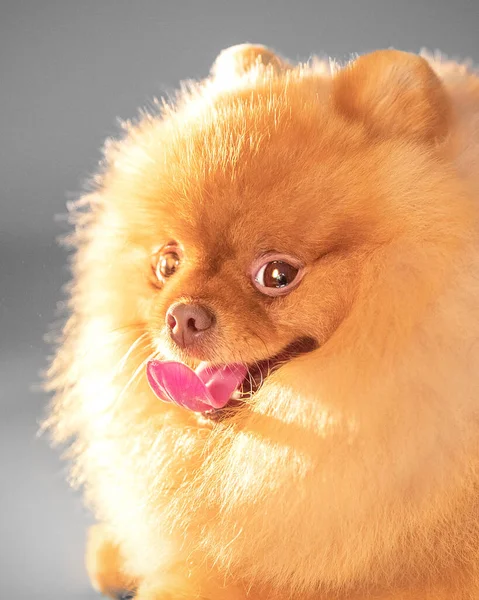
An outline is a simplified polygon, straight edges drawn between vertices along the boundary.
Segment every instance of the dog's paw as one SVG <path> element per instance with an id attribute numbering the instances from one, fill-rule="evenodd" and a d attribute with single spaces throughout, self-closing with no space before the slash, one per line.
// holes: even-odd
<path id="1" fill-rule="evenodd" d="M 89 529 L 87 542 L 86 565 L 92 586 L 99 592 L 107 596 L 116 600 L 127 600 L 135 597 L 134 591 L 135 587 L 134 581 L 123 572 L 123 562 L 119 548 L 106 528 L 102 525 L 95 525 Z"/>
<path id="2" fill-rule="evenodd" d="M 135 594 L 132 592 L 121 592 L 116 595 L 117 600 L 134 600 L 135 598 Z"/>

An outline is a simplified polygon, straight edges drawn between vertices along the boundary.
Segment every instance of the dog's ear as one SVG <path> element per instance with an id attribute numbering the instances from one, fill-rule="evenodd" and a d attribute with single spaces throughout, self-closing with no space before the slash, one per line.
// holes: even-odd
<path id="1" fill-rule="evenodd" d="M 223 80 L 229 80 L 240 77 L 250 72 L 254 69 L 262 69 L 266 68 L 278 73 L 290 67 L 289 63 L 283 59 L 271 50 L 262 45 L 250 44 L 241 44 L 233 46 L 222 51 L 217 58 L 214 63 L 211 70 L 211 74 L 214 79 Z"/>
<path id="2" fill-rule="evenodd" d="M 338 72 L 333 81 L 332 97 L 336 108 L 348 118 L 361 121 L 373 133 L 385 136 L 400 136 L 431 143 L 445 138 L 450 128 L 452 107 L 443 85 L 425 59 L 413 54 L 392 50 L 381 50 L 360 57 Z"/>

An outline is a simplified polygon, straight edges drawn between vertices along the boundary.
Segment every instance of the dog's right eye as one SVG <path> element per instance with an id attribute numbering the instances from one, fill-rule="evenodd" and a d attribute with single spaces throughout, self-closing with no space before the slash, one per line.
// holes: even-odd
<path id="1" fill-rule="evenodd" d="M 182 255 L 181 249 L 178 244 L 171 242 L 159 250 L 153 257 L 152 264 L 152 268 L 158 281 L 163 282 L 174 274 L 180 266 Z"/>

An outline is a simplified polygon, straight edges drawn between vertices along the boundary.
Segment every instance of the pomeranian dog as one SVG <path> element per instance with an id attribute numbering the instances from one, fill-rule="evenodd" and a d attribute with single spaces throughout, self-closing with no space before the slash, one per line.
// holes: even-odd
<path id="1" fill-rule="evenodd" d="M 91 193 L 76 206 L 70 315 L 51 369 L 49 387 L 56 392 L 49 425 L 57 442 L 70 441 L 73 482 L 80 485 L 99 522 L 88 535 L 87 567 L 94 585 L 107 595 L 145 600 L 187 599 L 228 600 L 473 600 L 479 596 L 479 79 L 465 64 L 386 49 L 362 56 L 343 66 L 320 59 L 296 66 L 262 46 L 240 45 L 221 52 L 206 80 L 185 86 L 176 99 L 126 126 L 123 140 L 107 143 L 104 162 Z"/>

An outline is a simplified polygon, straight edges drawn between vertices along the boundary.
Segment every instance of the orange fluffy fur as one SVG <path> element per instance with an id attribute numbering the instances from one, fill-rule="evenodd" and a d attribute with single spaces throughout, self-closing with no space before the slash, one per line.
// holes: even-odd
<path id="1" fill-rule="evenodd" d="M 50 375 L 56 398 L 49 423 L 58 441 L 72 441 L 73 475 L 101 523 L 90 535 L 87 564 L 94 584 L 108 594 L 131 586 L 140 600 L 191 599 L 439 600 L 479 598 L 479 241 L 479 79 L 462 64 L 393 51 L 380 51 L 358 58 L 345 67 L 319 61 L 296 67 L 261 46 L 242 45 L 219 55 L 209 78 L 184 90 L 175 102 L 126 126 L 124 140 L 107 143 L 104 165 L 93 192 L 76 207 L 70 317 Z M 299 336 L 314 336 L 320 348 L 290 361 L 268 377 L 249 403 L 223 422 L 209 424 L 183 409 L 156 400 L 146 382 L 144 364 L 150 356 L 180 357 L 164 333 L 165 311 L 177 299 L 201 299 L 215 308 L 219 329 L 208 358 L 218 363 L 253 362 L 272 355 Z M 257 255 L 271 249 L 295 254 L 306 266 L 306 275 L 294 292 L 280 299 L 265 298 L 255 290 L 245 273 Z M 159 290 L 149 282 L 151 254 L 171 238 L 183 244 L 186 257 L 178 272 Z"/>

